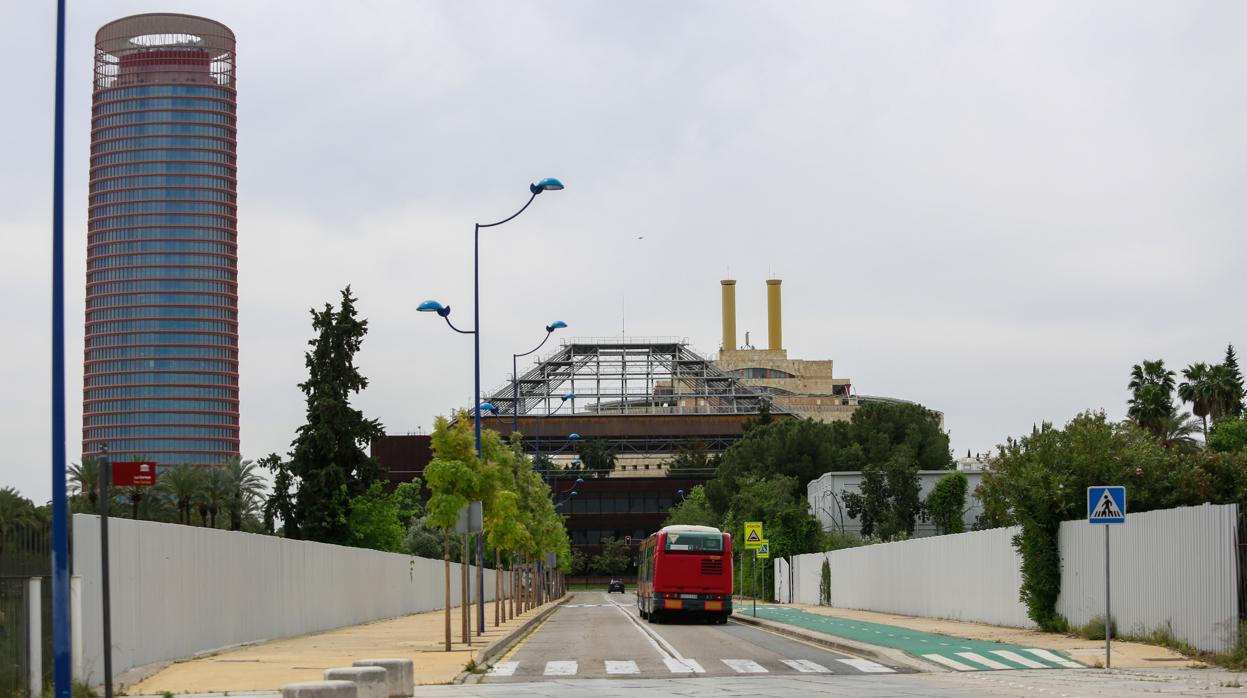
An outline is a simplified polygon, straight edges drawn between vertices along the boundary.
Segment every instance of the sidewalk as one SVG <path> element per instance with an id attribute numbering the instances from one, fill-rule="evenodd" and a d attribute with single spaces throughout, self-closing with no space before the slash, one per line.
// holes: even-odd
<path id="1" fill-rule="evenodd" d="M 917 657 L 932 654 L 951 655 L 951 661 L 967 664 L 958 652 L 973 652 L 979 654 L 1001 650 L 1019 655 L 1018 648 L 1034 648 L 1072 659 L 1087 666 L 1103 666 L 1104 642 L 1071 637 L 1065 635 L 976 623 L 798 604 L 760 605 L 759 617 L 845 638 L 901 649 Z M 1153 669 L 1204 665 L 1166 648 L 1138 643 L 1113 641 L 1112 663 L 1114 668 Z M 1023 656 L 1046 665 L 1057 663 L 1027 654 Z M 999 654 L 988 654 L 997 662 L 1010 665 L 1017 661 L 1002 660 Z M 749 608 L 743 606 L 740 615 L 748 615 Z M 950 668 L 957 668 L 943 661 L 934 660 Z"/>
<path id="2" fill-rule="evenodd" d="M 473 636 L 471 648 L 460 642 L 460 609 L 452 609 L 452 651 L 444 651 L 444 616 L 441 610 L 363 624 L 310 635 L 273 641 L 220 652 L 209 656 L 176 662 L 125 689 L 129 695 L 158 695 L 164 693 L 212 693 L 248 691 L 276 691 L 288 683 L 322 680 L 324 669 L 350 666 L 354 660 L 369 658 L 412 658 L 416 684 L 442 684 L 451 682 L 482 649 L 506 636 L 540 613 L 563 600 L 557 599 L 515 617 L 495 629 L 493 625 L 493 602 L 486 603 L 486 633 L 480 637 Z"/>

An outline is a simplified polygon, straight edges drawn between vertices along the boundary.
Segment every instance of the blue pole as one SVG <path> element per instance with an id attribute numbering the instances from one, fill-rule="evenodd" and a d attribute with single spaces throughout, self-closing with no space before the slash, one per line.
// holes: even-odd
<path id="1" fill-rule="evenodd" d="M 474 341 L 475 348 L 474 365 L 474 394 L 472 403 L 474 411 L 475 444 L 477 457 L 481 458 L 481 418 L 479 404 L 481 391 L 480 384 L 480 353 L 479 290 L 479 236 L 480 224 L 476 224 L 474 235 Z"/>
<path id="2" fill-rule="evenodd" d="M 52 577 L 54 687 L 56 698 L 71 698 L 70 625 L 68 551 L 68 511 L 66 493 L 66 468 L 64 290 L 64 111 L 65 42 L 66 0 L 58 0 L 57 7 L 54 127 L 54 158 L 52 254 L 52 410 L 51 418 L 52 460 Z"/>

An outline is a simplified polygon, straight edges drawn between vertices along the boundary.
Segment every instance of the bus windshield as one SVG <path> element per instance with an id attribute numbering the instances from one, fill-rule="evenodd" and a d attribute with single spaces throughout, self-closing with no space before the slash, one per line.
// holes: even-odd
<path id="1" fill-rule="evenodd" d="M 723 552 L 723 534 L 719 532 L 667 532 L 664 549 L 668 552 L 710 552 L 719 553 Z"/>

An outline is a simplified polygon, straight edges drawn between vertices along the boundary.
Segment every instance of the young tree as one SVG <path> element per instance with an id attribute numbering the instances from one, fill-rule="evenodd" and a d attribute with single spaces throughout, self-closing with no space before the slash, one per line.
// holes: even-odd
<path id="1" fill-rule="evenodd" d="M 467 426 L 469 421 L 466 412 L 461 412 L 454 425 L 444 417 L 437 417 L 431 439 L 434 457 L 424 471 L 425 477 L 432 495 L 427 503 L 425 522 L 442 532 L 445 581 L 445 651 L 451 651 L 450 537 L 459 519 L 459 512 L 476 498 L 481 486 L 474 443 Z"/>
<path id="2" fill-rule="evenodd" d="M 295 520 L 285 522 L 287 536 L 329 543 L 350 544 L 353 537 L 349 526 L 351 500 L 365 493 L 380 474 L 379 466 L 366 450 L 372 442 L 385 435 L 379 421 L 365 418 L 362 412 L 351 407 L 350 398 L 367 387 L 368 381 L 356 366 L 355 357 L 367 332 L 367 320 L 359 319 L 349 285 L 341 294 L 340 308 L 327 303 L 321 311 L 311 310 L 313 328 L 316 335 L 309 343 L 312 349 L 304 355 L 309 378 L 298 386 L 306 397 L 306 423 L 298 429 L 287 466 L 298 488 L 294 496 Z"/>

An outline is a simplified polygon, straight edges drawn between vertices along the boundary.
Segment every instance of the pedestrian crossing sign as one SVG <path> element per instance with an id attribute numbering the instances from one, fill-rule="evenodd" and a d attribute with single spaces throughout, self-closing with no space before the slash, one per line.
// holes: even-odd
<path id="1" fill-rule="evenodd" d="M 762 522 L 744 522 L 745 540 L 745 548 L 755 550 L 760 548 L 763 542 Z"/>
<path id="2" fill-rule="evenodd" d="M 769 558 L 769 541 L 765 539 L 761 541 L 760 547 L 756 551 L 756 556 L 760 559 L 765 558 Z"/>
<path id="3" fill-rule="evenodd" d="M 1088 522 L 1092 524 L 1121 524 L 1125 522 L 1126 512 L 1126 496 L 1124 486 L 1092 486 L 1087 489 Z"/>

